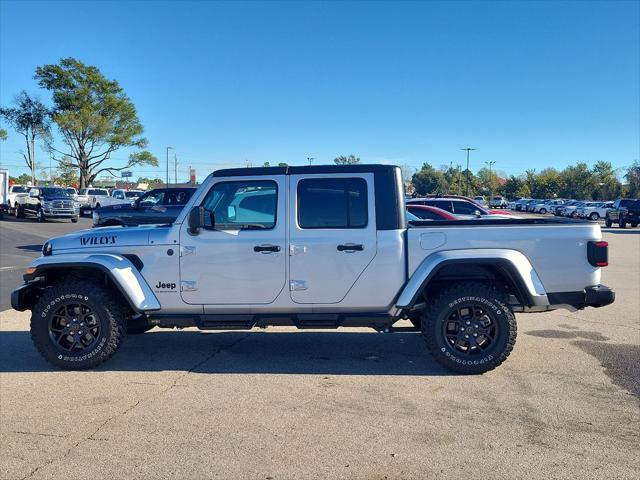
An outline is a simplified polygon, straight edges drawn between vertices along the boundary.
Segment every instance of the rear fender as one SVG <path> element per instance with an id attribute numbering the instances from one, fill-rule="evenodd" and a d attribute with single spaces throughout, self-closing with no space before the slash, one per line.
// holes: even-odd
<path id="1" fill-rule="evenodd" d="M 122 256 L 113 254 L 72 254 L 64 255 L 43 256 L 38 258 L 31 263 L 30 267 L 36 268 L 34 272 L 25 276 L 25 281 L 28 282 L 42 275 L 48 271 L 57 270 L 65 272 L 78 268 L 87 269 L 96 269 L 107 275 L 128 302 L 133 310 L 140 313 L 159 310 L 162 306 L 142 275 L 130 260 Z"/>
<path id="2" fill-rule="evenodd" d="M 464 264 L 494 266 L 498 267 L 508 275 L 510 280 L 515 286 L 522 301 L 529 307 L 544 307 L 550 305 L 543 285 L 535 270 L 525 255 L 518 251 L 506 249 L 464 249 L 437 252 L 425 258 L 412 275 L 401 292 L 395 305 L 402 310 L 410 308 L 416 304 L 421 294 L 442 267 L 455 264 Z"/>

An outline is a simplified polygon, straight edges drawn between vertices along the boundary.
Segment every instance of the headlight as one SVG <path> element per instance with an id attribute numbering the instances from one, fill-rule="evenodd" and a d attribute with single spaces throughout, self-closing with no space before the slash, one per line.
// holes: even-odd
<path id="1" fill-rule="evenodd" d="M 52 202 L 50 201 L 46 201 L 46 199 L 43 203 L 43 207 L 47 209 L 52 207 Z"/>
<path id="2" fill-rule="evenodd" d="M 53 251 L 52 244 L 49 242 L 45 242 L 42 249 L 42 254 L 45 256 L 51 256 Z"/>

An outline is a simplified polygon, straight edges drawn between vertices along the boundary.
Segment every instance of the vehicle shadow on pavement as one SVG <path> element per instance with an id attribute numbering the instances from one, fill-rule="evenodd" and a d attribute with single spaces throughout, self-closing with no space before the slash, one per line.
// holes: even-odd
<path id="1" fill-rule="evenodd" d="M 227 332 L 171 331 L 155 330 L 142 335 L 128 336 L 119 351 L 96 371 L 185 371 L 216 374 L 321 374 L 344 375 L 394 375 L 429 376 L 454 375 L 435 362 L 430 355 L 421 334 L 417 332 L 384 334 L 361 332 L 241 331 Z M 59 370 L 46 362 L 34 348 L 28 331 L 2 331 L 0 335 L 0 372 L 34 372 Z"/>
<path id="2" fill-rule="evenodd" d="M 31 245 L 26 245 L 16 246 L 16 248 L 20 250 L 38 252 L 42 251 L 42 244 L 35 244 Z"/>

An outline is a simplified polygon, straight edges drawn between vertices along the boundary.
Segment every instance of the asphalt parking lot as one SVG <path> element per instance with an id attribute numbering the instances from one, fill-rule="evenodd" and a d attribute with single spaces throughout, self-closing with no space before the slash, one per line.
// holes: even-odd
<path id="1" fill-rule="evenodd" d="M 505 364 L 489 374 L 473 377 L 450 374 L 430 359 L 419 333 L 378 334 L 367 330 L 312 331 L 278 328 L 245 332 L 213 332 L 154 330 L 140 336 L 130 336 L 115 357 L 97 371 L 63 372 L 50 367 L 35 350 L 28 334 L 28 314 L 8 310 L 8 293 L 20 280 L 21 272 L 46 238 L 91 225 L 86 218 L 79 224 L 0 221 L 1 310 L 0 317 L 0 433 L 2 438 L 1 479 L 226 478 L 277 479 L 306 478 L 401 479 L 426 478 L 608 478 L 636 478 L 640 469 L 640 368 L 640 229 L 605 229 L 605 240 L 610 241 L 610 266 L 604 269 L 603 282 L 616 289 L 617 301 L 608 307 L 574 312 L 560 311 L 519 316 L 517 347 Z"/>

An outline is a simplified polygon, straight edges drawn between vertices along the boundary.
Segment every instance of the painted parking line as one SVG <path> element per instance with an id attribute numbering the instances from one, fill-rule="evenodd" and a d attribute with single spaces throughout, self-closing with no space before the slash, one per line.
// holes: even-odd
<path id="1" fill-rule="evenodd" d="M 3 267 L 0 267 L 0 271 L 11 270 L 18 270 L 23 268 L 25 267 L 17 266 L 7 266 Z"/>

